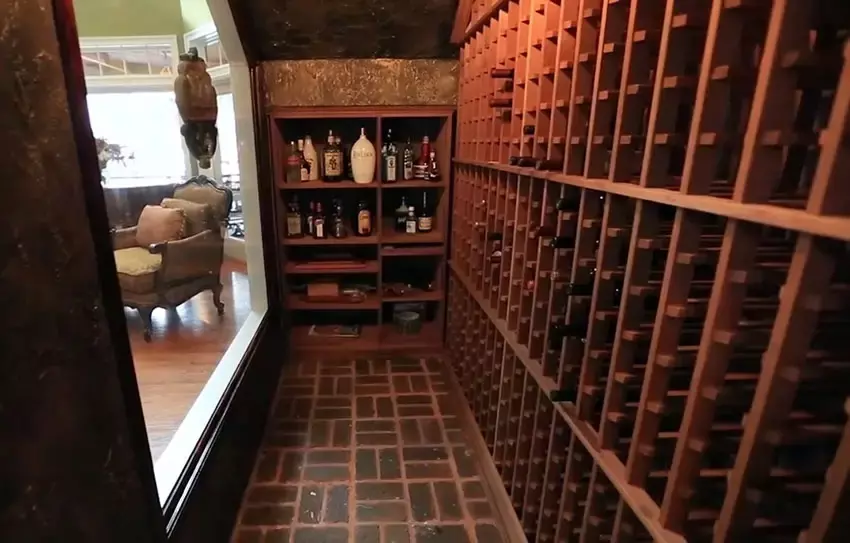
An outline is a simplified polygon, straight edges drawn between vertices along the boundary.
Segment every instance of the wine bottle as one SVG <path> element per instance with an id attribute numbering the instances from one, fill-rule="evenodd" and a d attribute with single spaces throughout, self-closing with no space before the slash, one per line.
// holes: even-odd
<path id="1" fill-rule="evenodd" d="M 506 68 L 493 67 L 490 71 L 490 76 L 493 78 L 502 79 L 506 79 L 513 78 L 514 74 L 514 68 Z"/>
<path id="2" fill-rule="evenodd" d="M 563 162 L 559 160 L 549 159 L 541 159 L 536 162 L 535 167 L 537 170 L 548 171 L 558 171 L 562 170 Z"/>
<path id="3" fill-rule="evenodd" d="M 427 196 L 427 192 L 423 192 L 422 202 L 422 206 L 420 210 L 419 215 L 417 218 L 417 228 L 420 233 L 424 233 L 431 232 L 433 228 L 433 215 L 431 211 Z"/>
<path id="4" fill-rule="evenodd" d="M 535 126 L 533 125 L 526 125 L 522 127 L 522 133 L 525 135 L 534 135 L 535 131 Z"/>
<path id="5" fill-rule="evenodd" d="M 408 205 L 405 197 L 402 197 L 400 205 L 396 208 L 395 213 L 395 231 L 403 234 L 406 230 L 406 223 L 408 211 Z"/>
<path id="6" fill-rule="evenodd" d="M 325 181 L 341 181 L 343 173 L 343 165 L 342 152 L 332 131 L 329 131 L 327 142 L 327 146 L 323 150 L 322 154 L 323 158 L 324 178 Z"/>
<path id="7" fill-rule="evenodd" d="M 511 156 L 509 159 L 509 164 L 522 167 L 531 167 L 535 165 L 536 161 L 533 157 L 529 156 Z"/>
<path id="8" fill-rule="evenodd" d="M 383 172 L 383 182 L 392 183 L 398 181 L 398 148 L 392 137 L 392 130 L 388 128 L 386 139 L 382 147 L 382 151 L 384 167 Z"/>
<path id="9" fill-rule="evenodd" d="M 321 202 L 316 203 L 316 210 L 313 221 L 314 227 L 314 233 L 313 235 L 315 239 L 327 239 L 327 233 L 325 229 L 325 219 Z"/>
<path id="10" fill-rule="evenodd" d="M 512 107 L 512 97 L 491 97 L 488 102 L 490 107 L 495 108 L 508 108 Z"/>
<path id="11" fill-rule="evenodd" d="M 552 246 L 556 249 L 565 249 L 574 247 L 574 238 L 571 236 L 555 236 L 552 240 Z"/>
<path id="12" fill-rule="evenodd" d="M 315 206 L 315 202 L 311 200 L 309 204 L 309 212 L 306 217 L 306 233 L 311 236 L 314 236 L 314 228 Z"/>

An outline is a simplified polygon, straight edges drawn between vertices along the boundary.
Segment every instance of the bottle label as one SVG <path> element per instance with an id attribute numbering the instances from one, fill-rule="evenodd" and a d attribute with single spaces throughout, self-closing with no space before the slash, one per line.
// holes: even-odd
<path id="1" fill-rule="evenodd" d="M 408 220 L 406 223 L 406 233 L 413 234 L 417 233 L 417 224 L 415 220 Z"/>
<path id="2" fill-rule="evenodd" d="M 418 218 L 418 225 L 419 231 L 424 232 L 428 232 L 432 230 L 432 217 L 428 216 L 423 216 Z"/>
<path id="3" fill-rule="evenodd" d="M 301 231 L 301 222 L 300 217 L 294 215 L 287 218 L 287 229 L 290 236 L 300 236 L 302 232 Z"/>
<path id="4" fill-rule="evenodd" d="M 309 171 L 308 167 L 302 165 L 301 169 L 300 170 L 300 175 L 301 181 L 309 181 Z"/>
<path id="5" fill-rule="evenodd" d="M 395 156 L 388 156 L 386 159 L 386 170 L 387 168 L 386 177 L 386 181 L 397 181 L 397 161 Z"/>
<path id="6" fill-rule="evenodd" d="M 358 233 L 361 235 L 367 235 L 371 233 L 371 216 L 369 210 L 361 210 L 358 214 Z"/>
<path id="7" fill-rule="evenodd" d="M 342 176 L 341 153 L 337 151 L 329 151 L 324 154 L 324 158 L 325 176 Z"/>
<path id="8" fill-rule="evenodd" d="M 316 238 L 324 238 L 325 236 L 324 229 L 324 225 L 323 221 L 315 221 L 314 223 L 315 235 Z"/>

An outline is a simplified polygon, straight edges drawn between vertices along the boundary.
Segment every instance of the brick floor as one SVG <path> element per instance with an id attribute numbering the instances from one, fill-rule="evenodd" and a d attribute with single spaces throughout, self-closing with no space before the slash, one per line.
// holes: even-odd
<path id="1" fill-rule="evenodd" d="M 249 488 L 245 492 L 233 543 L 502 543 L 502 536 L 485 493 L 474 456 L 462 433 L 441 361 L 434 359 L 375 357 L 351 360 L 302 360 L 286 371 L 280 386 L 262 448 L 257 459 Z"/>

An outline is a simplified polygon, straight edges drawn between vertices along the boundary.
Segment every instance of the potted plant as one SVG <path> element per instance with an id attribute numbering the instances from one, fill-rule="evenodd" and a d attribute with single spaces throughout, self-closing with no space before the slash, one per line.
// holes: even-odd
<path id="1" fill-rule="evenodd" d="M 104 138 L 96 138 L 96 146 L 102 182 L 105 181 L 104 171 L 110 162 L 118 162 L 125 163 L 125 160 L 134 158 L 133 154 L 126 156 L 123 153 L 123 148 L 121 145 L 110 143 Z"/>

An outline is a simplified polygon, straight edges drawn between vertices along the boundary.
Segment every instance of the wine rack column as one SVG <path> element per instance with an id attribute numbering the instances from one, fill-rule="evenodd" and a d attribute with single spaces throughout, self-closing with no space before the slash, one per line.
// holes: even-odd
<path id="1" fill-rule="evenodd" d="M 600 31 L 602 0 L 581 0 L 578 5 L 578 9 L 574 19 L 567 19 L 564 24 L 564 32 L 575 33 L 576 49 L 572 67 L 572 76 L 567 130 L 566 155 L 564 167 L 567 174 L 579 175 L 584 174 L 590 116 L 592 103 L 598 42 Z"/>

